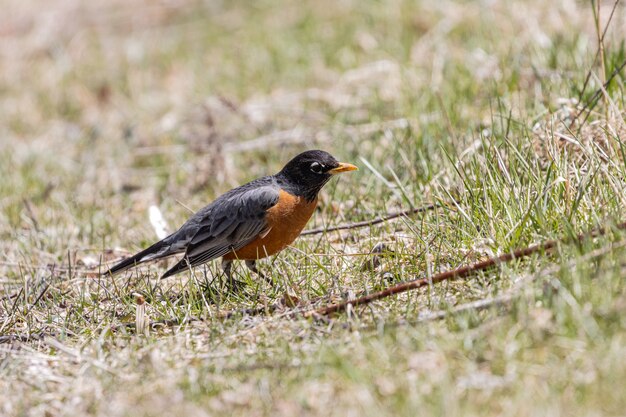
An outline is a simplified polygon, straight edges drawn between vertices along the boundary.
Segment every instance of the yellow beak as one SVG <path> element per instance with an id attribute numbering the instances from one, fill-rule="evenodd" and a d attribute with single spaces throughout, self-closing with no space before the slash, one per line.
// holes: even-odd
<path id="1" fill-rule="evenodd" d="M 354 165 L 347 163 L 340 162 L 338 167 L 332 169 L 327 172 L 332 175 L 333 175 L 345 172 L 353 171 L 358 170 L 358 167 Z"/>

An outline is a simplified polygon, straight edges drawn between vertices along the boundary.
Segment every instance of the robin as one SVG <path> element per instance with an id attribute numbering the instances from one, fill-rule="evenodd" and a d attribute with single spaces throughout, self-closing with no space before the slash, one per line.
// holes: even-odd
<path id="1" fill-rule="evenodd" d="M 356 166 L 338 161 L 328 153 L 320 150 L 311 150 L 299 154 L 286 164 L 282 170 L 276 174 L 257 179 L 227 192 L 196 213 L 175 232 L 157 243 L 112 267 L 104 275 L 115 274 L 142 263 L 184 253 L 183 258 L 160 278 L 166 278 L 222 256 L 222 267 L 230 285 L 235 283 L 231 277 L 232 261 L 243 260 L 251 271 L 269 281 L 256 267 L 256 260 L 278 253 L 290 244 L 297 238 L 315 210 L 319 191 L 335 174 L 357 170 Z"/>

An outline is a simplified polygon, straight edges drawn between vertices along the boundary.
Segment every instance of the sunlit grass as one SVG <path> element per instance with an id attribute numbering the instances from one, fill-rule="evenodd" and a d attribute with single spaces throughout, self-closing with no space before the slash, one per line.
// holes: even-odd
<path id="1" fill-rule="evenodd" d="M 152 3 L 139 1 L 101 5 L 56 1 L 43 6 L 7 3 L 12 13 L 0 44 L 0 335 L 31 339 L 0 344 L 0 415 L 153 415 L 157 414 L 314 415 L 622 414 L 626 404 L 619 388 L 626 382 L 625 347 L 624 232 L 572 243 L 456 281 L 444 282 L 350 310 L 327 321 L 306 319 L 281 306 L 270 315 L 223 314 L 244 309 L 270 309 L 292 296 L 304 306 L 320 306 L 386 288 L 398 282 L 429 276 L 549 239 L 565 238 L 623 221 L 626 168 L 623 75 L 617 76 L 584 124 L 572 119 L 623 60 L 624 7 L 618 6 L 605 39 L 605 75 L 594 59 L 597 41 L 591 5 L 566 2 L 300 2 Z M 157 240 L 147 215 L 150 205 L 159 206 L 172 232 L 191 214 L 234 185 L 278 171 L 294 153 L 319 147 L 361 167 L 326 186 L 309 227 L 329 226 L 374 218 L 389 212 L 438 202 L 436 209 L 370 227 L 303 236 L 290 248 L 259 265 L 274 281 L 272 288 L 237 265 L 235 272 L 247 285 L 240 294 L 223 294 L 219 262 L 161 281 L 166 263 L 145 266 L 116 277 L 98 277 L 108 264 Z M 156 322 L 146 337 L 134 333 L 138 294 L 144 298 L 146 319 Z M 372 249 L 383 242 L 387 248 L 374 268 L 368 267 Z M 589 70 L 592 74 L 580 104 L 576 102 Z M 606 22 L 611 5 L 602 3 L 600 22 Z M 495 300 L 488 308 L 474 308 L 480 300 Z"/>

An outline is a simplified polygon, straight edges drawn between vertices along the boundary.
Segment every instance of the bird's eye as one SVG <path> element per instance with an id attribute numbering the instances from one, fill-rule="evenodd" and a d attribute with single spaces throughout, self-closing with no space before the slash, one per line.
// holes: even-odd
<path id="1" fill-rule="evenodd" d="M 310 166 L 311 171 L 318 174 L 322 172 L 323 167 L 320 163 L 316 162 L 312 162 Z"/>

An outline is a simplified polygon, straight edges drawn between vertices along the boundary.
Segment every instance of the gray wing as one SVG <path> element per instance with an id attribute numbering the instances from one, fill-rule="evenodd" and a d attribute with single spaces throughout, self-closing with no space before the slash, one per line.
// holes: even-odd
<path id="1" fill-rule="evenodd" d="M 172 247 L 185 245 L 186 249 L 184 258 L 172 268 L 164 274 L 162 278 L 168 277 L 191 267 L 205 263 L 242 247 L 268 231 L 268 225 L 265 219 L 266 211 L 277 203 L 279 198 L 279 191 L 274 185 L 259 186 L 236 189 L 224 195 L 209 206 L 200 211 L 185 223 L 175 235 L 181 234 L 179 242 L 172 242 Z"/>

